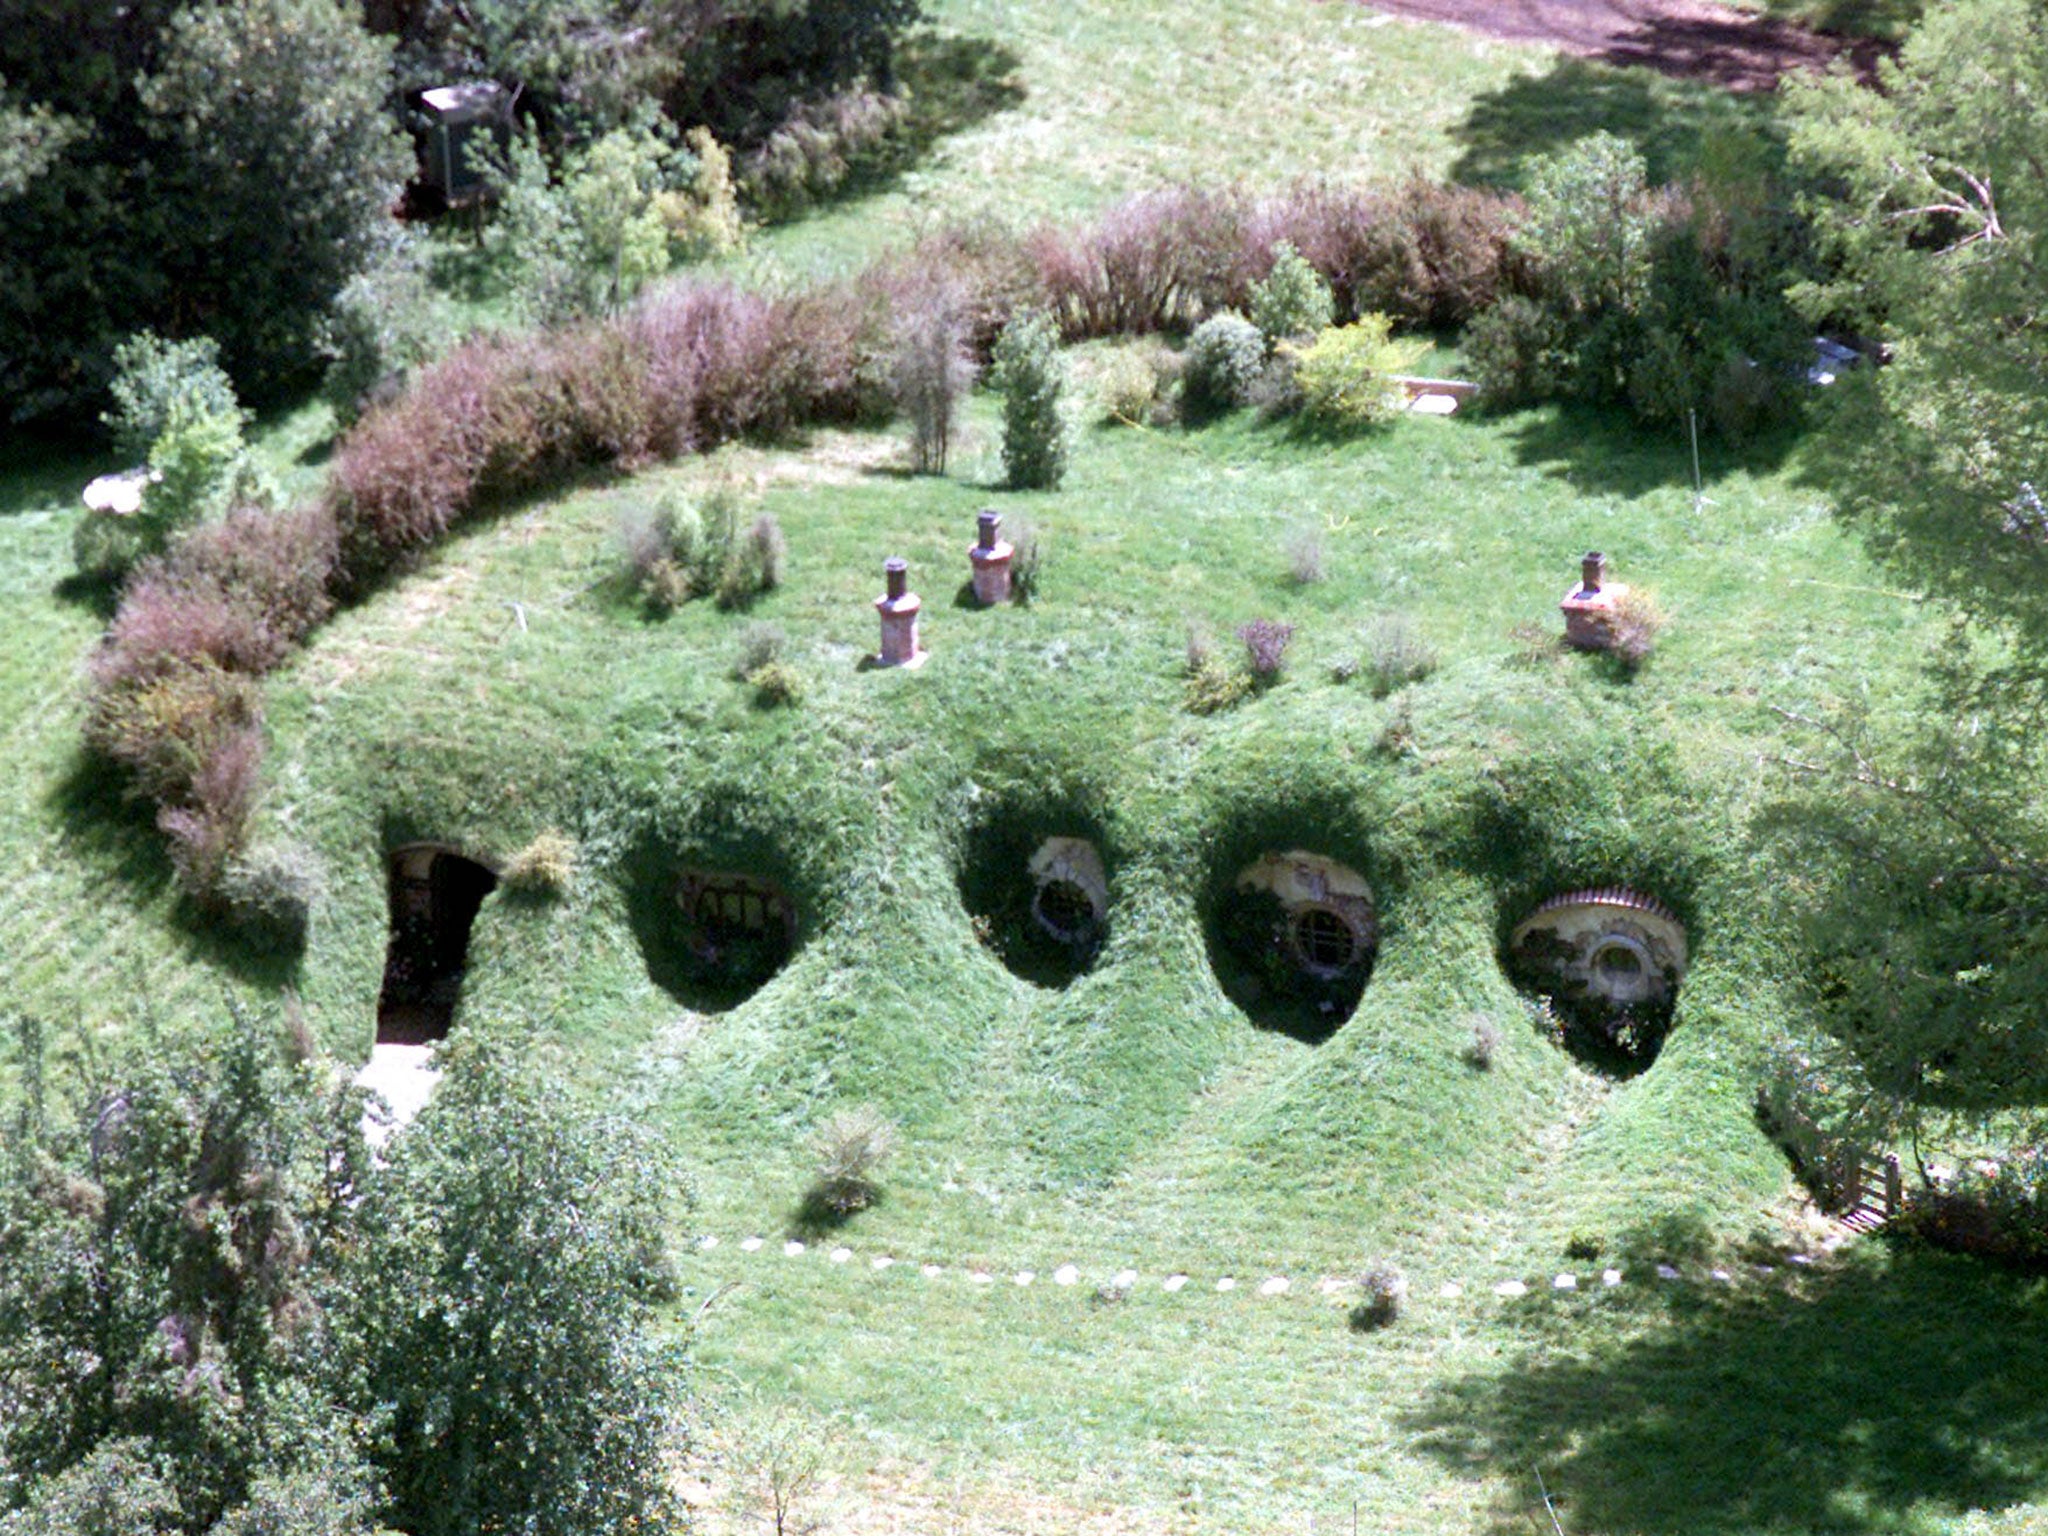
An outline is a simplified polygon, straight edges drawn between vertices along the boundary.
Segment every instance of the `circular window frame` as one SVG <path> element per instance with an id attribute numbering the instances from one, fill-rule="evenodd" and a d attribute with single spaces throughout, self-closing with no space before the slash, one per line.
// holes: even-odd
<path id="1" fill-rule="evenodd" d="M 1357 926 L 1339 909 L 1323 903 L 1303 903 L 1288 914 L 1287 931 L 1288 949 L 1299 967 L 1306 973 L 1323 980 L 1333 980 L 1355 971 L 1367 951 L 1367 943 Z M 1334 936 L 1338 931 L 1343 935 L 1346 951 L 1343 961 L 1334 964 L 1321 954 L 1324 947 L 1321 936 Z M 1317 934 L 1307 932 L 1313 928 Z"/>
<path id="2" fill-rule="evenodd" d="M 1057 942 L 1068 945 L 1081 945 L 1091 942 L 1102 924 L 1102 915 L 1092 894 L 1080 881 L 1062 876 L 1053 876 L 1038 882 L 1031 903 L 1031 915 L 1040 928 Z M 1054 896 L 1057 914 L 1047 912 L 1047 899 Z M 1069 913 L 1076 919 L 1070 923 L 1059 919 Z"/>

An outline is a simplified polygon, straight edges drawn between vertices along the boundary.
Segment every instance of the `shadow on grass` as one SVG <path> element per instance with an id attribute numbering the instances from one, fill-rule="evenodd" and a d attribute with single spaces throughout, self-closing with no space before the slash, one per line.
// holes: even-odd
<path id="1" fill-rule="evenodd" d="M 1692 482 L 1691 444 L 1685 425 L 1645 426 L 1620 408 L 1566 404 L 1526 410 L 1506 418 L 1518 462 L 1559 476 L 1581 492 L 1637 496 L 1668 487 L 1689 488 Z M 1702 485 L 1709 488 L 1725 476 L 1742 471 L 1767 474 L 1781 467 L 1801 440 L 1801 427 L 1792 423 L 1736 446 L 1710 433 L 1704 421 L 1700 427 L 1699 462 Z"/>
<path id="2" fill-rule="evenodd" d="M 1603 129 L 1630 141 L 1643 154 L 1652 185 L 1684 176 L 1697 163 L 1704 140 L 1717 130 L 1740 129 L 1771 136 L 1773 121 L 1766 97 L 1736 95 L 1701 85 L 1670 81 L 1644 69 L 1620 68 L 1579 58 L 1561 57 L 1542 74 L 1518 74 L 1498 90 L 1480 95 L 1452 137 L 1462 148 L 1450 177 L 1461 184 L 1523 188 L 1530 162 Z"/>
<path id="3" fill-rule="evenodd" d="M 1583 1299 L 1562 1303 L 1577 1319 L 1565 1348 L 1535 1347 L 1500 1370 L 1441 1384 L 1412 1417 L 1419 1448 L 1460 1473 L 1484 1467 L 1516 1478 L 1519 1509 L 1500 1511 L 1500 1530 L 1524 1530 L 1528 1511 L 1543 1512 L 1533 1472 L 1540 1471 L 1565 1530 L 1661 1536 L 1772 1532 L 1902 1533 L 1929 1519 L 2008 1507 L 2048 1497 L 2048 1285 L 2014 1278 L 1963 1260 L 1905 1250 L 1888 1265 L 1860 1264 L 1800 1277 L 1792 1270 L 1741 1288 L 1662 1281 L 1665 1315 L 1639 1332 L 1585 1324 Z M 1554 1325 L 1535 1298 L 1527 1315 L 1540 1332 Z"/>
<path id="4" fill-rule="evenodd" d="M 81 505 L 79 497 L 89 481 L 109 468 L 106 447 L 78 439 L 22 435 L 0 448 L 0 518 L 32 513 L 75 509 Z"/>
<path id="5" fill-rule="evenodd" d="M 56 814 L 67 854 L 121 888 L 131 902 L 139 904 L 162 898 L 173 886 L 173 868 L 151 804 L 128 793 L 126 776 L 118 769 L 80 748 L 49 794 L 49 804 Z M 304 948 L 303 930 L 256 921 L 233 922 L 180 896 L 171 906 L 170 923 L 191 957 L 258 987 L 280 989 L 297 981 Z"/>

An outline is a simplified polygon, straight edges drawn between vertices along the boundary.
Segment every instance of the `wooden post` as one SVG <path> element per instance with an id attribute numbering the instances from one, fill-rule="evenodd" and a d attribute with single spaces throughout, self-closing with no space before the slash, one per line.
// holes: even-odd
<path id="1" fill-rule="evenodd" d="M 1885 1207 L 1887 1216 L 1896 1215 L 1902 1204 L 1902 1186 L 1900 1160 L 1896 1152 L 1886 1154 L 1884 1162 Z"/>

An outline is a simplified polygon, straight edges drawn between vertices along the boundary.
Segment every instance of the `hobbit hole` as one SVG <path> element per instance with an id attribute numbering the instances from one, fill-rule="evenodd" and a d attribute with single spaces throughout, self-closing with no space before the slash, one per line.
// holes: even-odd
<path id="1" fill-rule="evenodd" d="M 1561 1032 L 1561 1042 L 1590 1064 L 1618 1075 L 1633 1075 L 1652 1063 L 1667 1033 L 1689 956 L 1684 926 L 1673 911 L 1654 898 L 1621 886 L 1570 892 L 1547 899 L 1514 928 L 1509 944 L 1509 968 L 1519 986 L 1550 1001 Z"/>
<path id="2" fill-rule="evenodd" d="M 1225 992 L 1258 1023 L 1314 1043 L 1326 1040 L 1355 1010 L 1376 959 L 1379 918 L 1370 886 L 1358 872 L 1326 856 L 1298 849 L 1266 854 L 1239 870 L 1222 900 L 1222 909 L 1212 931 L 1212 959 Z"/>
<path id="3" fill-rule="evenodd" d="M 465 972 L 470 932 L 483 900 L 497 886 L 497 875 L 485 865 L 440 844 L 411 844 L 393 851 L 389 865 L 391 936 L 378 1006 L 378 1044 L 423 1044 L 445 1038 L 451 1027 Z"/>
<path id="4" fill-rule="evenodd" d="M 742 872 L 692 869 L 684 871 L 675 896 L 681 912 L 684 943 L 708 981 L 719 980 L 751 990 L 781 967 L 795 942 L 796 912 L 785 892 L 771 880 Z"/>
<path id="5" fill-rule="evenodd" d="M 1100 854 L 1089 840 L 1070 837 L 1048 837 L 1029 861 L 1028 869 L 1035 888 L 1030 910 L 1039 927 L 1056 942 L 1078 951 L 1091 951 L 1100 941 L 1107 908 L 1106 876 Z"/>
<path id="6" fill-rule="evenodd" d="M 1098 842 L 1077 832 L 1090 828 L 1091 816 L 1071 804 L 1021 804 L 1001 798 L 983 805 L 960 845 L 957 879 L 962 903 L 977 938 L 1012 974 L 1041 987 L 1062 988 L 1092 967 L 1107 937 L 1109 902 L 1107 866 Z"/>

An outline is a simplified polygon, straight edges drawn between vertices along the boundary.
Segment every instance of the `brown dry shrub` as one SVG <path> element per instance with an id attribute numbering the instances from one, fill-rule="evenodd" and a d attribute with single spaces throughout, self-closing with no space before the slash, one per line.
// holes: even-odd
<path id="1" fill-rule="evenodd" d="M 262 699 L 252 678 L 225 669 L 211 658 L 162 654 L 151 673 L 118 673 L 95 681 L 85 724 L 85 739 L 90 749 L 128 770 L 137 791 L 161 804 L 183 804 L 230 738 L 254 728 L 260 721 Z"/>
<path id="2" fill-rule="evenodd" d="M 1110 207 L 1095 223 L 1076 232 L 1039 228 L 1026 241 L 1046 304 L 1067 340 L 1181 329 L 1213 310 L 1243 304 L 1260 273 L 1259 253 L 1251 245 L 1255 209 L 1243 192 L 1182 186 L 1140 195 Z"/>

